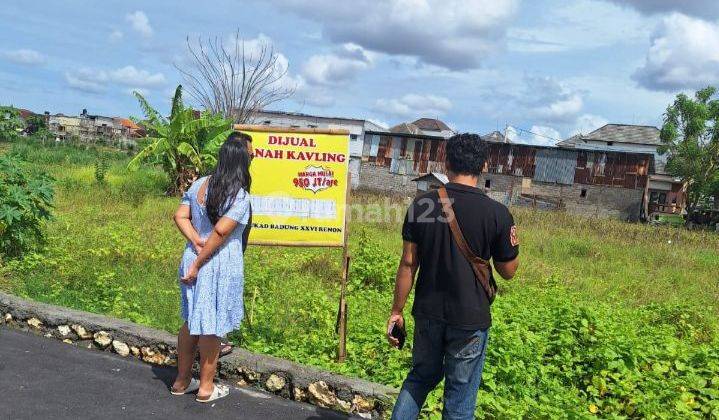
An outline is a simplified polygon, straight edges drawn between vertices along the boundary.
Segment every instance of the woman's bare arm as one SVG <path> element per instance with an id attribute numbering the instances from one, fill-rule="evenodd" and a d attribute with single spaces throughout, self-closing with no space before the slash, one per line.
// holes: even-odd
<path id="1" fill-rule="evenodd" d="M 215 251 L 221 247 L 236 227 L 238 222 L 228 217 L 224 216 L 216 223 L 212 232 L 199 253 L 198 257 L 195 260 L 188 271 L 182 279 L 182 281 L 189 284 L 193 283 L 196 278 L 200 268 L 207 262 Z"/>
<path id="2" fill-rule="evenodd" d="M 174 220 L 179 230 L 186 239 L 193 244 L 193 246 L 198 253 L 200 253 L 203 247 L 205 242 L 199 235 L 192 224 L 190 206 L 183 204 L 178 207 L 178 208 L 174 215 Z"/>

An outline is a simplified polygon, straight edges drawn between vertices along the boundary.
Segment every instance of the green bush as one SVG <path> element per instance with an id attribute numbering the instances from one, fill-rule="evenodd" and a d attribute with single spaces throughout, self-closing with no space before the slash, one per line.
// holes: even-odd
<path id="1" fill-rule="evenodd" d="M 94 166 L 94 176 L 97 183 L 103 185 L 106 183 L 105 177 L 108 170 L 109 166 L 108 160 L 105 154 L 100 154 L 96 159 Z"/>
<path id="2" fill-rule="evenodd" d="M 354 251 L 351 263 L 350 284 L 350 289 L 354 289 L 367 288 L 377 290 L 391 290 L 394 285 L 394 279 L 396 272 L 399 257 L 387 251 L 377 244 L 372 241 L 370 236 L 366 230 L 361 230 L 358 235 L 359 236 L 358 245 Z"/>
<path id="3" fill-rule="evenodd" d="M 51 218 L 51 211 L 54 192 L 51 178 L 43 173 L 32 171 L 22 166 L 17 159 L 6 156 L 0 156 L 0 254 L 11 258 L 19 256 L 43 239 L 42 222 Z"/>

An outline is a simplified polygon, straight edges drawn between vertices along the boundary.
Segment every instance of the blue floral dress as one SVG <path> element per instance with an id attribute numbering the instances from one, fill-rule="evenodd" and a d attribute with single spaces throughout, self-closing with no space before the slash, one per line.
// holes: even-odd
<path id="1" fill-rule="evenodd" d="M 248 193 L 241 188 L 228 211 L 223 215 L 238 222 L 237 226 L 224 243 L 200 269 L 196 282 L 192 285 L 187 285 L 181 282 L 181 316 L 187 323 L 191 335 L 215 335 L 221 337 L 238 328 L 244 316 L 243 298 L 244 276 L 242 234 L 248 222 L 250 202 Z M 202 239 L 207 239 L 215 228 L 209 219 L 205 206 L 198 202 L 198 191 L 208 177 L 204 177 L 195 181 L 182 198 L 181 204 L 190 206 L 192 224 Z M 185 248 L 179 268 L 179 278 L 183 277 L 197 256 L 192 244 L 188 242 Z"/>

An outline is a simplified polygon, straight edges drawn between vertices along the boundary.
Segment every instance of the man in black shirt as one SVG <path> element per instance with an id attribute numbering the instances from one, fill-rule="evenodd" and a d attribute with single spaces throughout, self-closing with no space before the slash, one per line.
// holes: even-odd
<path id="1" fill-rule="evenodd" d="M 413 365 L 403 385 L 392 415 L 393 420 L 416 419 L 428 393 L 445 378 L 443 419 L 473 419 L 477 394 L 481 379 L 491 318 L 488 294 L 476 276 L 471 265 L 454 239 L 437 191 L 432 191 L 416 198 L 408 210 L 402 230 L 403 252 L 397 274 L 393 305 L 388 324 L 388 339 L 394 347 L 400 343 L 391 334 L 392 326 L 404 326 L 403 309 L 414 282 L 415 274 L 419 270 L 412 313 L 415 318 Z M 505 279 L 512 279 L 518 266 L 519 245 L 512 216 L 505 206 L 489 197 L 476 186 L 486 160 L 486 144 L 477 134 L 460 134 L 446 140 L 446 166 L 449 182 L 445 187 L 460 229 L 471 252 L 484 260 L 493 260 L 495 270 Z"/>

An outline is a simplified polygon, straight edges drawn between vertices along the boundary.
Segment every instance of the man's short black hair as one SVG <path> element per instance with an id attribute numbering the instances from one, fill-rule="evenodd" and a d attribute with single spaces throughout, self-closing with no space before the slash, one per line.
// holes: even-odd
<path id="1" fill-rule="evenodd" d="M 477 134 L 464 133 L 455 135 L 447 140 L 446 149 L 446 162 L 449 170 L 457 174 L 477 175 L 478 177 L 482 172 L 487 156 L 487 151 L 486 142 Z"/>

